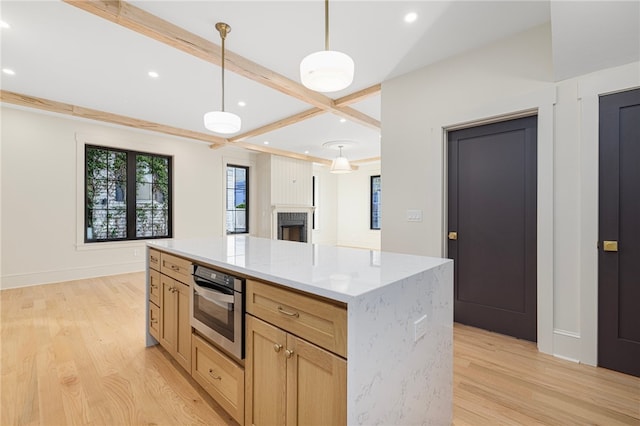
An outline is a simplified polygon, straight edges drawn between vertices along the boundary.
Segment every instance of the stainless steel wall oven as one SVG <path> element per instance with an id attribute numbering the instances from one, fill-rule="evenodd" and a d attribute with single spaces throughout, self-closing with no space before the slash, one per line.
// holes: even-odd
<path id="1" fill-rule="evenodd" d="M 192 286 L 192 294 L 190 299 L 191 325 L 202 335 L 240 361 L 244 358 L 244 294 L 245 280 L 214 269 L 210 267 L 194 264 L 192 275 L 193 279 Z"/>

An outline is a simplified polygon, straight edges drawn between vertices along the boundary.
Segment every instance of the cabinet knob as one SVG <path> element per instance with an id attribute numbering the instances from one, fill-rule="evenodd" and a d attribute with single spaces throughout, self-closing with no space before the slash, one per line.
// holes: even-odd
<path id="1" fill-rule="evenodd" d="M 285 350 L 285 354 L 286 358 L 291 358 L 293 356 L 294 352 L 293 350 L 287 350 L 289 349 Z"/>
<path id="2" fill-rule="evenodd" d="M 279 352 L 283 347 L 282 345 L 276 343 L 273 347 L 275 352 Z"/>
<path id="3" fill-rule="evenodd" d="M 222 377 L 220 376 L 215 375 L 213 369 L 209 369 L 209 375 L 215 380 L 222 380 Z"/>

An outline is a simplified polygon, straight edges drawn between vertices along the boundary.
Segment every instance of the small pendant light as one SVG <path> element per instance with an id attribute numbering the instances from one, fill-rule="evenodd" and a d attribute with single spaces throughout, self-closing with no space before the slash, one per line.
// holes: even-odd
<path id="1" fill-rule="evenodd" d="M 320 92 L 333 92 L 341 90 L 347 87 L 352 83 L 354 74 L 354 62 L 347 54 L 337 51 L 333 51 L 329 50 L 329 1 L 325 0 L 325 50 L 313 53 L 305 57 L 300 64 L 300 71 L 301 81 L 303 85 L 312 90 Z"/>
<path id="2" fill-rule="evenodd" d="M 225 53 L 225 41 L 227 34 L 231 31 L 231 27 L 227 24 L 219 21 L 215 26 L 219 33 L 222 41 L 221 46 L 222 51 L 221 64 L 221 89 L 222 96 L 221 107 L 221 111 L 213 111 L 207 112 L 204 116 L 204 124 L 207 129 L 213 132 L 223 134 L 231 134 L 239 131 L 241 127 L 241 120 L 239 116 L 230 112 L 226 112 L 224 107 L 225 103 L 224 99 Z"/>
<path id="3" fill-rule="evenodd" d="M 333 160 L 330 169 L 330 173 L 339 174 L 349 173 L 352 172 L 352 168 L 347 158 L 343 156 L 342 151 L 343 146 L 341 144 L 339 147 L 339 156 Z"/>

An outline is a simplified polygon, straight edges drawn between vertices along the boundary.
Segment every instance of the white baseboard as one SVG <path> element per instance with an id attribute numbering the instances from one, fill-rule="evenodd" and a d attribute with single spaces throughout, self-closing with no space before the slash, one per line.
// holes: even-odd
<path id="1" fill-rule="evenodd" d="M 559 329 L 554 329 L 553 336 L 553 355 L 558 358 L 578 363 L 580 362 L 581 347 L 580 334 L 577 333 Z"/>
<path id="2" fill-rule="evenodd" d="M 53 283 L 105 276 L 144 271 L 145 267 L 145 260 L 140 261 L 119 263 L 118 264 L 98 265 L 58 270 L 43 271 L 21 274 L 3 275 L 0 285 L 0 289 L 6 289 Z"/>

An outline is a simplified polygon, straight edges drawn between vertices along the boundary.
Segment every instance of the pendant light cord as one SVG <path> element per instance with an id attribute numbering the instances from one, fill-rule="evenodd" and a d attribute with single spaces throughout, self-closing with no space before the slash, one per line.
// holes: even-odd
<path id="1" fill-rule="evenodd" d="M 328 51 L 329 49 L 329 0 L 325 0 L 325 50 Z"/>
<path id="2" fill-rule="evenodd" d="M 215 27 L 219 31 L 222 42 L 221 45 L 222 54 L 221 55 L 221 86 L 222 100 L 221 111 L 224 112 L 225 110 L 225 95 L 224 91 L 225 83 L 225 41 L 227 34 L 231 31 L 231 27 L 225 23 L 221 22 L 218 22 Z"/>
<path id="3" fill-rule="evenodd" d="M 225 109 L 225 94 L 224 90 L 225 82 L 225 44 L 226 32 L 221 32 L 222 43 L 221 70 L 221 82 L 222 104 L 221 109 L 224 113 Z"/>

